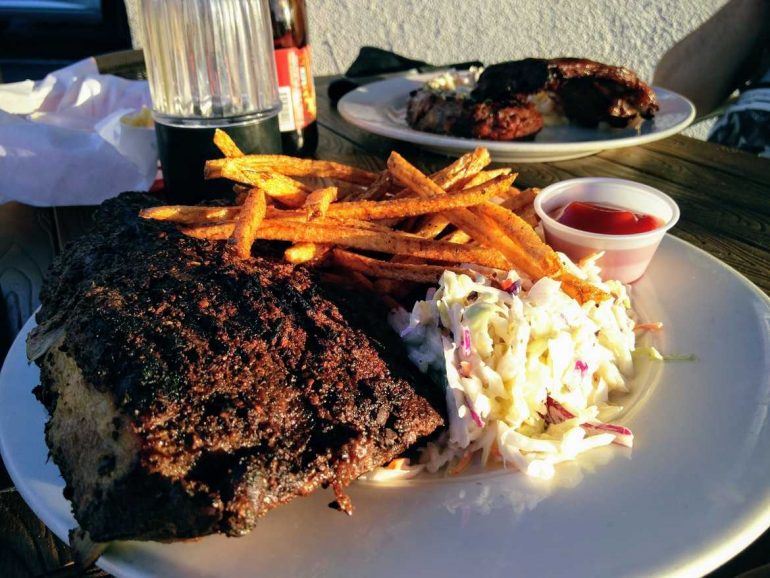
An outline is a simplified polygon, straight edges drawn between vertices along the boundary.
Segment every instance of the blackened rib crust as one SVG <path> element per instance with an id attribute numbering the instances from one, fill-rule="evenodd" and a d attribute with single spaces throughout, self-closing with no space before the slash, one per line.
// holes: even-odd
<path id="1" fill-rule="evenodd" d="M 74 472 L 76 457 L 49 426 L 46 437 L 54 459 L 62 472 L 77 520 L 94 540 L 133 539 L 169 540 L 222 532 L 232 535 L 244 534 L 267 510 L 326 485 L 343 486 L 361 474 L 393 458 L 418 439 L 442 425 L 442 397 L 409 363 L 400 343 L 383 323 L 384 314 L 361 296 L 319 286 L 312 271 L 282 263 L 266 254 L 244 262 L 230 261 L 218 245 L 181 236 L 171 225 L 137 219 L 138 209 L 158 202 L 147 196 L 130 192 L 106 203 L 97 215 L 97 230 L 67 249 L 54 265 L 42 290 L 37 339 L 60 328 L 65 335 L 57 354 L 73 358 L 87 383 L 116 406 L 114 439 L 129 437 L 136 448 L 126 474 L 93 495 L 77 495 L 83 485 L 71 483 L 74 477 L 109 475 L 116 456 L 98 456 L 99 472 Z M 36 394 L 53 414 L 66 383 L 55 382 L 53 349 L 38 361 L 44 371 Z"/>

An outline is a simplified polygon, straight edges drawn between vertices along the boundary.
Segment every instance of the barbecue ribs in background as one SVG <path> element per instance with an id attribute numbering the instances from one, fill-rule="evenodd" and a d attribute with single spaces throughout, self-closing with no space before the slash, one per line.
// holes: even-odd
<path id="1" fill-rule="evenodd" d="M 659 107 L 654 91 L 630 70 L 585 59 L 570 58 L 544 59 L 530 59 L 500 63 L 487 67 L 480 76 L 470 98 L 457 98 L 450 94 L 438 94 L 426 88 L 411 93 L 407 108 L 407 123 L 416 130 L 474 138 L 494 140 L 516 140 L 534 137 L 544 126 L 544 116 L 553 111 L 582 126 L 593 127 L 603 123 L 616 128 L 634 126 L 644 119 L 652 118 Z"/>

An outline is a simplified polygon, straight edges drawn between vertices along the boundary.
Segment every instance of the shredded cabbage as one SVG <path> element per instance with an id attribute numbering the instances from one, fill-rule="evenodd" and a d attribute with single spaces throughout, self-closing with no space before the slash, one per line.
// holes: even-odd
<path id="1" fill-rule="evenodd" d="M 602 281 L 594 259 L 577 266 L 560 253 L 565 269 L 609 293 L 611 298 L 600 303 L 589 302 L 582 305 L 562 291 L 559 281 L 545 277 L 533 283 L 511 271 L 503 280 L 488 272 L 471 276 L 445 271 L 436 290 L 431 290 L 425 300 L 416 302 L 410 314 L 398 313 L 390 319 L 407 346 L 411 360 L 445 387 L 449 432 L 423 449 L 420 461 L 430 473 L 460 460 L 470 452 L 479 452 L 483 464 L 496 456 L 531 476 L 548 479 L 554 475 L 554 466 L 590 449 L 614 443 L 630 447 L 633 437 L 628 428 L 602 423 L 599 417 L 619 408 L 608 404 L 611 392 L 628 392 L 627 380 L 633 376 L 634 322 L 630 315 L 630 302 L 624 286 L 617 281 Z M 514 285 L 521 290 L 503 290 Z"/>

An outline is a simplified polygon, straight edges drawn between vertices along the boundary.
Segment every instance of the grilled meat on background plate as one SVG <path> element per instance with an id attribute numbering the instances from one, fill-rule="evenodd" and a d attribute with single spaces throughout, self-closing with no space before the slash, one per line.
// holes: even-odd
<path id="1" fill-rule="evenodd" d="M 534 137 L 543 127 L 549 117 L 554 118 L 559 115 L 579 125 L 593 127 L 603 123 L 619 128 L 635 125 L 645 119 L 652 118 L 659 107 L 654 91 L 630 70 L 585 59 L 572 58 L 542 59 L 529 58 L 523 60 L 500 63 L 485 68 L 478 80 L 475 88 L 467 98 L 458 98 L 450 93 L 445 94 L 426 88 L 411 92 L 407 107 L 407 123 L 413 128 L 433 133 L 493 140 L 517 140 Z"/>
<path id="2" fill-rule="evenodd" d="M 222 245 L 184 237 L 171 225 L 137 218 L 138 209 L 159 203 L 149 196 L 128 192 L 104 204 L 96 216 L 97 229 L 65 250 L 54 264 L 43 287 L 37 328 L 28 340 L 28 352 L 41 368 L 41 385 L 34 391 L 50 413 L 45 436 L 54 461 L 60 468 L 77 521 L 97 542 L 118 539 L 163 540 L 190 538 L 218 532 L 237 536 L 249 530 L 267 510 L 330 484 L 343 510 L 348 507 L 342 488 L 361 474 L 389 461 L 443 424 L 443 396 L 410 363 L 397 336 L 387 326 L 384 315 L 366 297 L 319 284 L 312 270 L 280 262 L 267 247 L 249 261 L 230 260 Z"/>

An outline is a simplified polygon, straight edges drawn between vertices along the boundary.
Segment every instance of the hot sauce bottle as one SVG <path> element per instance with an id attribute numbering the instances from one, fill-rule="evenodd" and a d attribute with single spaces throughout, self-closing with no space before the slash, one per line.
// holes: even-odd
<path id="1" fill-rule="evenodd" d="M 283 152 L 290 155 L 309 156 L 315 152 L 318 142 L 318 134 L 315 91 L 311 68 L 311 55 L 308 40 L 305 0 L 269 0 L 272 24 L 279 92 L 282 108 L 279 119 Z"/>

